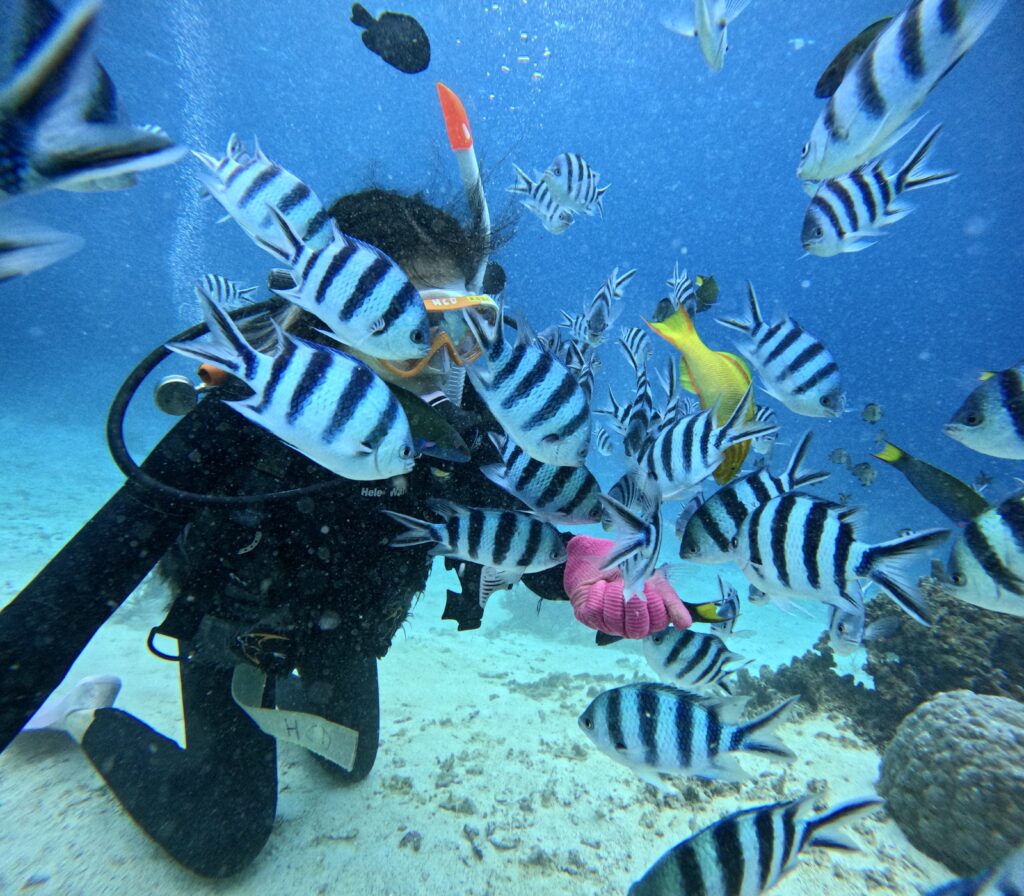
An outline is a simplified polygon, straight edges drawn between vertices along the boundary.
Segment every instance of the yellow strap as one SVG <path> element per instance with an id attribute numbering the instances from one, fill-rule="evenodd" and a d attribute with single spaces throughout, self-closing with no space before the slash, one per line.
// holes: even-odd
<path id="1" fill-rule="evenodd" d="M 468 308 L 483 306 L 497 311 L 498 306 L 491 296 L 483 294 L 474 294 L 464 295 L 447 293 L 442 290 L 429 290 L 421 293 L 424 305 L 428 313 L 441 313 Z"/>

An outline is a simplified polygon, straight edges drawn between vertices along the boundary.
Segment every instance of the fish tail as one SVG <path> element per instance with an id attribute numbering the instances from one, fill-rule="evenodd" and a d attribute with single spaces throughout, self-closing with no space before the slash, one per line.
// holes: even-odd
<path id="1" fill-rule="evenodd" d="M 844 802 L 825 813 L 808 820 L 805 829 L 806 844 L 813 847 L 822 847 L 850 851 L 859 851 L 860 847 L 845 831 L 841 830 L 839 826 L 864 815 L 883 804 L 877 797 L 863 797 Z"/>
<path id="2" fill-rule="evenodd" d="M 750 336 L 760 328 L 763 323 L 763 319 L 752 283 L 748 280 L 748 298 L 751 317 L 749 321 L 742 321 L 730 318 L 717 318 L 717 322 L 721 324 Z"/>
<path id="3" fill-rule="evenodd" d="M 411 516 L 388 510 L 379 511 L 407 528 L 403 531 L 389 540 L 389 545 L 393 547 L 402 547 L 423 544 L 440 544 L 442 540 L 438 536 L 438 526 Z"/>
<path id="4" fill-rule="evenodd" d="M 373 17 L 361 4 L 357 2 L 352 7 L 350 21 L 359 27 L 365 29 L 375 25 L 376 21 Z"/>
<path id="5" fill-rule="evenodd" d="M 799 695 L 794 695 L 778 706 L 742 726 L 742 739 L 741 746 L 743 750 L 778 756 L 791 760 L 796 758 L 795 754 L 779 740 L 773 731 L 777 726 L 789 718 L 791 708 L 799 699 Z"/>
<path id="6" fill-rule="evenodd" d="M 648 543 L 647 533 L 648 523 L 619 501 L 605 495 L 600 495 L 600 501 L 614 528 L 625 533 L 622 539 L 615 542 L 609 553 L 605 558 L 600 568 L 606 570 L 617 566 L 634 555 Z"/>
<path id="7" fill-rule="evenodd" d="M 801 473 L 800 468 L 806 456 L 813 434 L 809 429 L 800 439 L 783 475 L 783 482 L 788 483 L 790 490 L 795 490 L 821 481 L 828 477 L 829 473 L 820 471 Z"/>
<path id="8" fill-rule="evenodd" d="M 935 139 L 943 127 L 940 123 L 924 139 L 896 175 L 896 190 L 897 194 L 918 188 L 935 185 L 949 181 L 960 176 L 955 172 L 933 172 L 921 169 Z"/>
<path id="9" fill-rule="evenodd" d="M 263 358 L 247 341 L 225 309 L 218 305 L 201 282 L 194 289 L 201 303 L 211 338 L 169 343 L 165 346 L 174 352 L 204 363 L 209 363 L 228 371 L 249 383 L 256 381 L 259 367 Z"/>
<path id="10" fill-rule="evenodd" d="M 855 568 L 855 575 L 868 578 L 881 588 L 909 615 L 923 625 L 929 625 L 931 620 L 928 608 L 914 581 L 908 568 L 914 561 L 921 559 L 925 551 L 948 536 L 950 531 L 941 529 L 930 529 L 869 547 L 864 550 Z"/>
<path id="11" fill-rule="evenodd" d="M 531 195 L 535 185 L 533 180 L 521 169 L 517 165 L 513 165 L 516 175 L 516 183 L 508 189 L 510 192 Z"/>
<path id="12" fill-rule="evenodd" d="M 674 313 L 662 321 L 655 323 L 644 321 L 652 330 L 680 351 L 685 353 L 685 348 L 691 345 L 697 337 L 695 326 L 684 308 L 679 307 Z"/>
<path id="13" fill-rule="evenodd" d="M 885 442 L 882 450 L 872 455 L 876 458 L 898 467 L 899 462 L 907 456 L 903 450 L 889 442 Z"/>
<path id="14" fill-rule="evenodd" d="M 269 212 L 277 226 L 279 239 L 268 236 L 257 231 L 247 231 L 254 242 L 266 251 L 273 255 L 283 263 L 296 264 L 304 248 L 303 242 L 295 233 L 288 222 L 275 205 L 267 205 Z"/>
<path id="15" fill-rule="evenodd" d="M 602 220 L 604 216 L 603 203 L 603 195 L 610 188 L 610 184 L 602 187 L 598 188 L 596 195 L 595 206 L 597 209 Z"/>

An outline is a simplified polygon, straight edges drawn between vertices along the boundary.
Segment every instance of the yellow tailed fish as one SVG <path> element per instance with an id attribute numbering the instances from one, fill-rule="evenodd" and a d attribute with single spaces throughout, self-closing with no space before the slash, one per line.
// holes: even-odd
<path id="1" fill-rule="evenodd" d="M 743 397 L 752 380 L 750 368 L 742 358 L 732 353 L 712 350 L 703 343 L 685 309 L 681 307 L 660 323 L 646 322 L 654 331 L 681 352 L 680 383 L 683 388 L 697 395 L 703 410 L 717 405 L 716 420 L 720 425 L 726 422 Z M 739 471 L 750 448 L 750 442 L 746 441 L 729 447 L 714 474 L 715 481 L 722 486 L 732 480 Z M 746 419 L 753 419 L 754 406 L 752 401 Z"/>

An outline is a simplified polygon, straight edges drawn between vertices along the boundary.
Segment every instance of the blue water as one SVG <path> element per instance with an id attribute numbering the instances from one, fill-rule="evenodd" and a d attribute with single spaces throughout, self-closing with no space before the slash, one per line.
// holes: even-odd
<path id="1" fill-rule="evenodd" d="M 753 281 L 766 313 L 790 313 L 831 348 L 842 370 L 851 413 L 836 421 L 806 421 L 781 410 L 782 442 L 791 445 L 809 424 L 816 435 L 810 466 L 832 469 L 829 452 L 845 447 L 856 462 L 868 459 L 880 429 L 898 444 L 971 482 L 982 469 L 995 479 L 990 495 L 1006 493 L 1020 465 L 981 456 L 943 436 L 941 428 L 983 371 L 1005 368 L 1023 356 L 1020 285 L 1024 276 L 1020 210 L 1024 205 L 1023 6 L 1010 1 L 987 33 L 925 103 L 925 123 L 890 154 L 900 163 L 928 127 L 944 123 L 931 164 L 960 172 L 959 180 L 911 196 L 917 210 L 866 251 L 829 258 L 801 257 L 800 226 L 808 200 L 795 175 L 800 150 L 821 108 L 812 87 L 837 48 L 869 22 L 894 11 L 893 0 L 753 1 L 734 27 L 724 72 L 710 73 L 695 43 L 669 33 L 657 21 L 664 4 L 633 2 L 403 2 L 430 34 L 434 61 L 422 76 L 403 76 L 363 48 L 341 2 L 255 3 L 250 0 L 108 0 L 103 11 L 98 51 L 134 121 L 157 123 L 188 145 L 220 156 L 230 133 L 258 137 L 265 152 L 328 199 L 372 184 L 423 193 L 436 204 L 459 206 L 461 189 L 438 109 L 434 81 L 443 80 L 462 97 L 471 120 L 494 219 L 518 221 L 514 236 L 495 256 L 508 271 L 507 302 L 540 329 L 559 320 L 559 309 L 579 312 L 613 269 L 637 268 L 617 324 L 637 326 L 663 294 L 674 264 L 718 278 L 720 312 L 745 312 L 746 280 Z M 1 287 L 6 326 L 0 339 L 0 406 L 4 414 L 53 426 L 88 427 L 100 438 L 109 400 L 140 357 L 199 317 L 190 284 L 212 271 L 246 283 L 264 283 L 270 259 L 232 223 L 216 224 L 221 208 L 197 198 L 197 162 L 189 157 L 174 167 L 144 174 L 136 189 L 112 194 L 47 193 L 19 204 L 26 215 L 87 238 L 85 249 L 61 264 Z M 579 152 L 611 183 L 603 219 L 581 216 L 564 236 L 551 236 L 507 194 L 515 165 L 540 170 L 562 151 Z M 895 472 L 874 461 L 879 480 L 868 489 L 839 467 L 820 491 L 866 507 L 865 532 L 878 537 L 945 522 Z M 142 393 L 129 421 L 133 445 L 140 451 L 170 425 Z M 595 404 L 602 405 L 608 384 L 623 398 L 633 385 L 624 359 L 608 344 Z M 46 479 L 48 454 L 34 454 L 27 434 L 19 475 Z M 712 347 L 730 349 L 728 332 L 703 315 L 697 326 Z M 885 418 L 876 427 L 861 421 L 860 410 L 868 401 L 882 404 Z M 594 455 L 594 465 L 607 486 L 620 469 Z M 166 372 L 190 370 L 183 362 L 168 362 Z"/>

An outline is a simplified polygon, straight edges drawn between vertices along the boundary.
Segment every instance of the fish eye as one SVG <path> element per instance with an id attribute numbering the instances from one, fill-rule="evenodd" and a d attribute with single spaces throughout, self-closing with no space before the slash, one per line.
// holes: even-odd
<path id="1" fill-rule="evenodd" d="M 559 165 L 555 165 L 552 170 L 555 176 L 559 176 L 561 172 L 561 169 Z"/>
<path id="2" fill-rule="evenodd" d="M 827 407 L 831 407 L 833 403 L 832 396 L 826 395 L 821 397 L 820 402 L 822 406 Z"/>
<path id="3" fill-rule="evenodd" d="M 412 330 L 410 337 L 413 343 L 418 345 L 425 344 L 427 337 L 427 333 L 423 328 Z"/>
<path id="4" fill-rule="evenodd" d="M 971 413 L 966 416 L 964 420 L 965 424 L 972 427 L 980 425 L 982 421 L 982 419 L 980 415 L 976 413 Z"/>
<path id="5" fill-rule="evenodd" d="M 837 625 L 837 629 L 838 633 L 843 634 L 847 633 L 848 625 L 844 622 L 842 622 Z"/>
<path id="6" fill-rule="evenodd" d="M 401 446 L 399 453 L 402 459 L 407 459 L 413 456 L 413 450 L 411 446 L 406 444 Z"/>
<path id="7" fill-rule="evenodd" d="M 730 547 L 734 550 L 738 548 L 739 542 L 738 537 L 734 536 L 730 541 Z"/>
<path id="8" fill-rule="evenodd" d="M 815 228 L 814 233 L 814 237 L 819 239 L 824 237 L 824 230 L 820 226 Z"/>
<path id="9" fill-rule="evenodd" d="M 593 727 L 593 723 L 590 718 L 586 718 L 582 720 L 583 727 L 590 731 Z"/>
<path id="10" fill-rule="evenodd" d="M 808 142 L 803 145 L 801 152 L 801 158 L 806 158 L 808 154 L 810 147 L 810 143 Z"/>
<path id="11" fill-rule="evenodd" d="M 967 578 L 962 572 L 959 572 L 952 574 L 951 579 L 952 583 L 957 586 L 961 587 L 967 584 Z"/>

